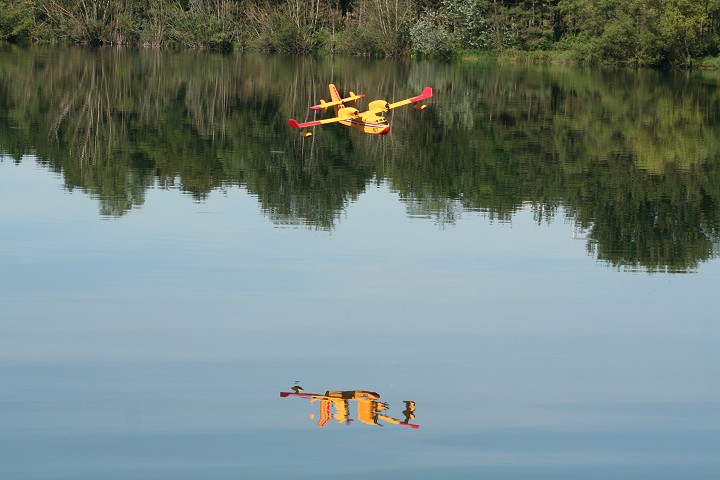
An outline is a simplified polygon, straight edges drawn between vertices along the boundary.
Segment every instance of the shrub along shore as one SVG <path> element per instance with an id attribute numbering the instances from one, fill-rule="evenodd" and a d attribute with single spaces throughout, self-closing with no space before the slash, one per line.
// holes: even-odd
<path id="1" fill-rule="evenodd" d="M 339 54 L 381 56 L 425 56 L 443 58 L 490 58 L 528 61 L 696 68 L 720 66 L 720 1 L 714 0 L 0 0 L 0 39 L 17 43 L 41 42 L 98 45 L 125 45 L 172 48 L 177 47 L 217 50 L 239 49 L 307 54 Z"/>

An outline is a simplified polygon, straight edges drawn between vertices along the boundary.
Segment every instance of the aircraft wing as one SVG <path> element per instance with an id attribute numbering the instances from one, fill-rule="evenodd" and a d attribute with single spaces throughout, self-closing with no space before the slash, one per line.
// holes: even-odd
<path id="1" fill-rule="evenodd" d="M 387 110 L 392 109 L 409 104 L 418 102 L 425 99 L 433 97 L 432 87 L 426 86 L 423 91 L 420 95 L 403 100 L 397 102 L 391 103 L 387 105 Z"/>
<path id="2" fill-rule="evenodd" d="M 383 113 L 395 108 L 413 103 L 416 103 L 433 96 L 432 87 L 425 87 L 423 91 L 420 95 L 392 103 L 389 103 L 384 100 L 375 100 L 370 103 L 367 112 L 376 113 Z M 426 105 L 419 104 L 414 107 L 419 110 L 425 109 Z"/>
<path id="3" fill-rule="evenodd" d="M 326 124 L 339 122 L 345 120 L 350 120 L 357 117 L 357 110 L 346 107 L 346 108 L 339 110 L 344 113 L 339 116 L 323 119 L 300 123 L 293 119 L 289 119 L 289 128 L 301 128 L 312 127 L 321 125 Z"/>
<path id="4" fill-rule="evenodd" d="M 293 119 L 289 119 L 289 128 L 304 128 L 317 126 L 325 124 L 334 123 L 345 120 L 348 120 L 354 117 L 344 117 L 346 118 L 338 117 L 331 118 L 319 120 L 300 123 Z"/>

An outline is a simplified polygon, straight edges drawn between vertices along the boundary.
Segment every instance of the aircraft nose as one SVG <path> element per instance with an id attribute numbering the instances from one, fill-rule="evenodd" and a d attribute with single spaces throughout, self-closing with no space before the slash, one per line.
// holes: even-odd
<path id="1" fill-rule="evenodd" d="M 380 135 L 384 135 L 388 133 L 390 129 L 390 127 L 388 124 L 383 130 L 379 132 Z"/>

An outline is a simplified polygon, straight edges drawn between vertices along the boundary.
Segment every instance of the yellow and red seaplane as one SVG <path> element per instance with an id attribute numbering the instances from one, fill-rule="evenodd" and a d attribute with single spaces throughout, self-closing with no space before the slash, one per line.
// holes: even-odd
<path id="1" fill-rule="evenodd" d="M 337 391 L 329 390 L 322 394 L 305 393 L 300 386 L 292 387 L 293 392 L 280 392 L 280 398 L 295 397 L 309 399 L 311 403 L 319 402 L 319 412 L 318 427 L 324 427 L 332 418 L 341 424 L 349 424 L 355 420 L 350 417 L 350 402 L 355 402 L 359 421 L 369 425 L 378 425 L 382 426 L 382 422 L 418 429 L 419 425 L 409 422 L 415 418 L 415 401 L 404 401 L 405 407 L 402 413 L 405 419 L 401 420 L 382 413 L 389 408 L 386 403 L 379 401 L 380 397 L 378 393 L 367 391 Z"/>
<path id="2" fill-rule="evenodd" d="M 353 107 L 346 105 L 348 103 L 355 105 L 359 99 L 364 98 L 362 94 L 358 95 L 351 91 L 348 97 L 342 98 L 334 84 L 329 84 L 331 102 L 326 102 L 321 99 L 320 104 L 309 107 L 313 110 L 321 110 L 325 113 L 329 107 L 334 107 L 335 117 L 300 123 L 293 119 L 289 119 L 289 127 L 301 129 L 300 135 L 308 137 L 313 134 L 306 128 L 332 123 L 337 123 L 357 129 L 365 133 L 385 135 L 389 132 L 390 126 L 383 114 L 392 109 L 405 105 L 414 104 L 414 109 L 423 110 L 428 106 L 419 102 L 433 96 L 432 87 L 425 87 L 421 94 L 410 98 L 391 103 L 384 100 L 375 100 L 370 103 L 367 110 L 362 112 Z"/>

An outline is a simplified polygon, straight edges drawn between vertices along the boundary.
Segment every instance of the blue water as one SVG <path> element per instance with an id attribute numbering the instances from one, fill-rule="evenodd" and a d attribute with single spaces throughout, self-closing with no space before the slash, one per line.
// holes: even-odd
<path id="1" fill-rule="evenodd" d="M 405 204 L 385 182 L 370 184 L 348 207 L 332 231 L 277 226 L 263 213 L 256 198 L 241 187 L 229 187 L 200 202 L 172 188 L 150 188 L 143 206 L 118 219 L 98 216 L 97 203 L 86 192 L 64 190 L 61 178 L 26 156 L 18 165 L 6 158 L 0 164 L 0 461 L 5 479 L 309 479 L 324 476 L 395 478 L 572 479 L 711 479 L 720 471 L 720 309 L 720 263 L 715 258 L 684 274 L 653 274 L 625 271 L 597 262 L 562 214 L 539 225 L 528 208 L 501 223 L 480 213 L 466 212 L 452 225 L 438 225 L 433 219 L 409 215 Z M 389 416 L 402 418 L 403 400 L 415 400 L 417 429 L 334 422 L 318 429 L 318 402 L 278 396 L 297 383 L 313 394 L 333 390 L 369 390 L 379 393 Z"/>

